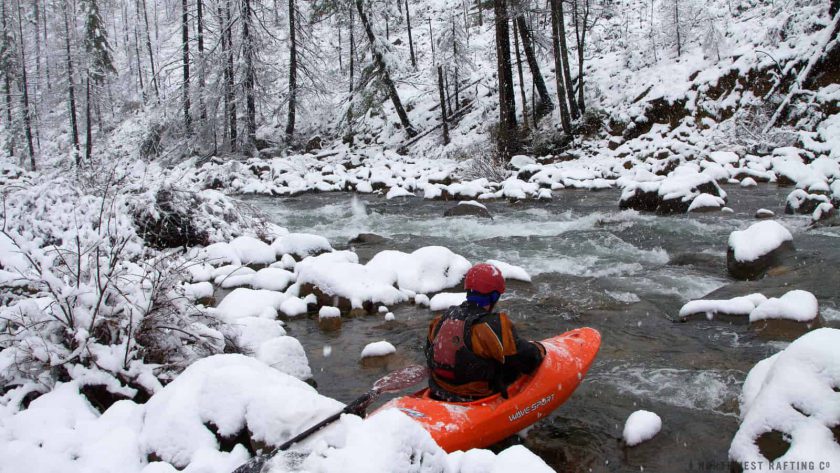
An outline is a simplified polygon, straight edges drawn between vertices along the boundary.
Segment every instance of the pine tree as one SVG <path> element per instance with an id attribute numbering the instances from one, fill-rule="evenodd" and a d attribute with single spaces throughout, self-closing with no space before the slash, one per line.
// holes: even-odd
<path id="1" fill-rule="evenodd" d="M 88 58 L 88 75 L 97 86 L 103 84 L 108 74 L 116 74 L 111 55 L 111 48 L 108 41 L 106 28 L 96 0 L 81 0 L 80 4 L 85 23 L 84 40 L 84 45 Z"/>

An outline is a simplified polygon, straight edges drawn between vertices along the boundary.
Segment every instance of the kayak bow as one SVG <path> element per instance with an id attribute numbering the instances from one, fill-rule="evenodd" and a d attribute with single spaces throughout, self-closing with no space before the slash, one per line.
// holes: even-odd
<path id="1" fill-rule="evenodd" d="M 567 400 L 579 385 L 594 359 L 600 346 L 601 338 L 599 332 L 590 328 L 581 328 L 541 341 L 546 349 L 546 357 L 534 374 L 521 377 L 508 387 L 508 400 L 498 394 L 472 402 L 459 403 L 439 401 L 431 398 L 427 388 L 414 394 L 393 399 L 377 410 L 398 409 L 422 425 L 445 451 L 449 452 L 490 446 L 522 430 L 547 416 Z"/>

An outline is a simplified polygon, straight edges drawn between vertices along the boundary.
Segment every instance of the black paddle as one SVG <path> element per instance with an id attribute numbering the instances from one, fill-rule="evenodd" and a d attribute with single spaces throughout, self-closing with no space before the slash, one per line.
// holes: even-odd
<path id="1" fill-rule="evenodd" d="M 382 393 L 396 392 L 414 385 L 424 380 L 428 375 L 427 368 L 419 365 L 412 365 L 389 374 L 374 382 L 372 389 L 347 405 L 345 408 L 311 427 L 279 446 L 267 453 L 256 455 L 247 462 L 236 469 L 233 473 L 260 473 L 265 463 L 277 453 L 288 449 L 293 445 L 301 441 L 339 419 L 344 414 L 350 413 L 358 415 L 363 415 L 372 402 L 378 398 Z"/>

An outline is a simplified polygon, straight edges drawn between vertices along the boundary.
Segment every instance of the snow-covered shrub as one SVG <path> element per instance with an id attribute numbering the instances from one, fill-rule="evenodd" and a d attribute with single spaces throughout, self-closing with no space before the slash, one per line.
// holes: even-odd
<path id="1" fill-rule="evenodd" d="M 460 173 L 460 177 L 464 180 L 486 179 L 491 182 L 500 182 L 507 178 L 509 174 L 506 165 L 505 160 L 500 158 L 495 147 L 485 144 L 477 144 L 464 148 L 460 155 L 455 158 L 459 160 L 463 159 L 465 163 Z"/>

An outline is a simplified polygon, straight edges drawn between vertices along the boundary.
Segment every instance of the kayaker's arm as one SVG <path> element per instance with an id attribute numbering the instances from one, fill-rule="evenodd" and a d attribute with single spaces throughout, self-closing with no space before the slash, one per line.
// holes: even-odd
<path id="1" fill-rule="evenodd" d="M 484 319 L 472 327 L 472 348 L 475 354 L 482 357 L 493 359 L 504 365 L 506 371 L 530 374 L 538 367 L 544 356 L 545 350 L 538 344 L 519 338 L 516 330 L 506 314 L 502 313 Z"/>

